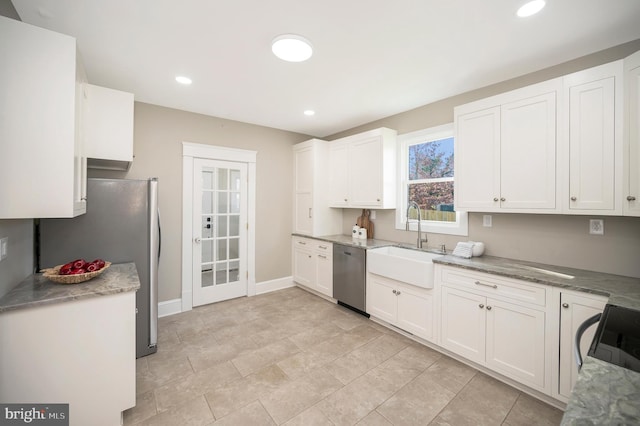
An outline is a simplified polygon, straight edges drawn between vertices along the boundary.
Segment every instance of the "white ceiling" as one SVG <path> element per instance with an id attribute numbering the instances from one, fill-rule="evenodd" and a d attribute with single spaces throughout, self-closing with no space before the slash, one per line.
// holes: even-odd
<path id="1" fill-rule="evenodd" d="M 525 0 L 324 0 L 320 1 L 290 0 L 12 0 L 22 21 L 75 36 L 91 83 L 134 93 L 138 101 L 322 137 L 442 99 L 547 67 L 632 40 L 640 39 L 640 0 L 549 0 L 541 13 L 529 18 L 516 18 L 515 11 Z M 279 61 L 269 50 L 272 38 L 284 33 L 298 33 L 313 42 L 314 56 L 304 64 Z M 194 79 L 191 86 L 178 85 L 173 77 L 184 74 Z M 305 108 L 317 111 L 314 117 L 302 115 Z"/>

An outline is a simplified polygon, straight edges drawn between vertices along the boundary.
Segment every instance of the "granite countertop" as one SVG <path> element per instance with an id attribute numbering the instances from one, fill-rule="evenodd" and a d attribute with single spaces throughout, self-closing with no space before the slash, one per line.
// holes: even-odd
<path id="1" fill-rule="evenodd" d="M 11 290 L 0 299 L 0 313 L 14 310 L 31 308 L 40 306 L 60 303 L 137 290 L 141 287 L 135 263 L 125 263 L 123 264 L 113 264 L 99 276 L 83 283 L 75 284 L 60 284 L 50 281 L 41 274 L 35 274 L 28 277 Z"/>

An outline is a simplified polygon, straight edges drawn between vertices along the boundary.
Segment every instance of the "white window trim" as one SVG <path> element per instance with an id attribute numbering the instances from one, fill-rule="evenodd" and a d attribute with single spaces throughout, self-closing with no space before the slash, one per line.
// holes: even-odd
<path id="1" fill-rule="evenodd" d="M 454 135 L 452 123 L 404 134 L 397 137 L 397 168 L 399 189 L 397 192 L 396 229 L 401 230 L 406 230 L 406 217 L 407 193 L 406 189 L 407 181 L 407 169 L 408 147 L 414 144 L 427 141 L 448 138 Z M 468 216 L 467 212 L 457 211 L 457 221 L 448 223 L 431 221 L 422 221 L 421 228 L 424 232 L 464 236 L 468 236 Z M 417 220 L 413 220 L 409 222 L 409 229 L 412 231 L 417 231 Z"/>

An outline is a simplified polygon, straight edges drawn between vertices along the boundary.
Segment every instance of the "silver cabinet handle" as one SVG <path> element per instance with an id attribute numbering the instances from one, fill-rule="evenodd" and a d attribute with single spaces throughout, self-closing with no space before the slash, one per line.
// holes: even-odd
<path id="1" fill-rule="evenodd" d="M 577 197 L 573 196 L 569 198 L 572 200 L 570 201 L 576 201 L 577 199 Z"/>
<path id="2" fill-rule="evenodd" d="M 489 312 L 492 308 L 492 307 L 488 305 L 486 308 Z"/>
<path id="3" fill-rule="evenodd" d="M 347 198 L 346 199 L 345 197 L 344 202 L 347 202 Z"/>
<path id="4" fill-rule="evenodd" d="M 201 243 L 201 239 L 200 237 L 196 237 L 194 240 L 195 243 L 199 244 Z"/>
<path id="5" fill-rule="evenodd" d="M 475 285 L 483 286 L 488 287 L 490 287 L 496 289 L 498 288 L 498 286 L 494 284 L 486 284 L 479 281 L 475 281 Z"/>
<path id="6" fill-rule="evenodd" d="M 380 202 L 381 201 L 380 198 L 377 198 L 377 202 Z"/>
<path id="7" fill-rule="evenodd" d="M 327 249 L 327 246 L 321 245 L 319 245 L 318 248 L 325 250 Z"/>
<path id="8" fill-rule="evenodd" d="M 396 295 L 400 295 L 401 293 L 402 292 L 398 291 L 397 290 Z"/>
<path id="9" fill-rule="evenodd" d="M 501 201 L 503 202 L 506 201 L 505 197 L 501 197 L 500 200 Z"/>
<path id="10" fill-rule="evenodd" d="M 564 308 L 569 308 L 569 304 L 567 303 L 563 303 L 562 306 Z"/>
<path id="11" fill-rule="evenodd" d="M 630 201 L 635 201 L 636 199 L 636 197 L 634 196 L 627 196 L 627 200 Z"/>
<path id="12" fill-rule="evenodd" d="M 479 308 L 482 309 L 483 309 L 485 305 L 483 304 L 479 304 Z"/>
<path id="13" fill-rule="evenodd" d="M 302 241 L 298 241 L 298 244 L 305 245 L 306 245 L 306 242 Z"/>
<path id="14" fill-rule="evenodd" d="M 327 259 L 327 257 L 323 255 L 319 255 L 317 256 L 323 259 Z"/>
<path id="15" fill-rule="evenodd" d="M 498 202 L 500 200 L 496 197 L 494 197 L 493 200 L 494 202 Z"/>
<path id="16" fill-rule="evenodd" d="M 395 289 L 393 290 L 392 291 L 393 294 L 397 294 L 397 292 Z"/>
<path id="17" fill-rule="evenodd" d="M 309 208 L 309 210 L 308 217 L 311 218 L 312 218 L 312 208 Z"/>

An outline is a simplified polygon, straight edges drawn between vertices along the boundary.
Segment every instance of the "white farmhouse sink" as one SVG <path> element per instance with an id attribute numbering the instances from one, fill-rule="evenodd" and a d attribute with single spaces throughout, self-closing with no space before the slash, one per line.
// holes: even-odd
<path id="1" fill-rule="evenodd" d="M 442 256 L 441 254 L 436 254 L 393 246 L 390 246 L 367 250 L 367 268 L 369 272 L 420 287 L 425 288 L 433 288 L 434 278 L 434 270 L 432 259 Z"/>

